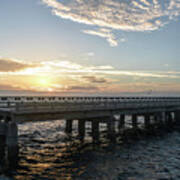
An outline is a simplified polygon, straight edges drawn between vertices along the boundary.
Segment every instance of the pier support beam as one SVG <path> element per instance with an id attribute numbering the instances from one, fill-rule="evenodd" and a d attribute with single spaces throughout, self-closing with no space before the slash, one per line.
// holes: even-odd
<path id="1" fill-rule="evenodd" d="M 107 122 L 108 134 L 108 138 L 113 142 L 117 141 L 116 140 L 115 135 L 115 121 L 114 117 L 110 117 L 108 121 Z"/>
<path id="2" fill-rule="evenodd" d="M 92 123 L 92 133 L 93 143 L 97 144 L 98 142 L 99 144 L 99 121 L 97 120 L 93 120 Z"/>
<path id="3" fill-rule="evenodd" d="M 176 125 L 180 125 L 180 111 L 175 111 L 175 123 Z"/>
<path id="4" fill-rule="evenodd" d="M 8 159 L 9 167 L 12 168 L 16 167 L 18 163 L 18 154 L 19 150 L 18 145 L 18 127 L 16 122 L 12 121 L 8 122 L 6 143 L 7 147 L 7 155 Z"/>
<path id="5" fill-rule="evenodd" d="M 81 120 L 83 119 L 79 120 L 78 121 L 78 131 L 80 140 L 83 141 L 84 140 L 85 132 L 85 120 Z"/>
<path id="6" fill-rule="evenodd" d="M 169 112 L 165 112 L 165 125 L 167 125 L 168 124 Z"/>
<path id="7" fill-rule="evenodd" d="M 172 121 L 174 125 L 175 123 L 175 112 L 172 112 Z"/>
<path id="8" fill-rule="evenodd" d="M 145 114 L 144 121 L 144 123 L 145 129 L 149 129 L 151 125 L 150 120 L 150 115 L 149 114 Z"/>
<path id="9" fill-rule="evenodd" d="M 72 126 L 73 120 L 66 120 L 66 125 L 65 132 L 69 134 L 73 133 L 72 132 Z"/>
<path id="10" fill-rule="evenodd" d="M 162 113 L 162 125 L 166 123 L 166 112 L 162 112 L 161 115 Z"/>
<path id="11" fill-rule="evenodd" d="M 3 118 L 1 115 L 0 120 L 0 163 L 1 165 L 4 164 L 5 156 L 6 140 L 7 129 L 7 125 L 3 120 L 2 122 Z"/>
<path id="12" fill-rule="evenodd" d="M 168 127 L 172 127 L 173 125 L 172 113 L 171 112 L 167 112 L 166 114 L 167 118 L 166 116 L 167 120 L 167 122 L 166 123 Z"/>
<path id="13" fill-rule="evenodd" d="M 138 115 L 134 114 L 132 116 L 132 125 L 133 129 L 137 129 L 138 127 L 137 116 Z"/>
<path id="14" fill-rule="evenodd" d="M 162 128 L 163 124 L 163 117 L 162 112 L 158 112 L 157 114 L 156 112 L 156 124 L 157 128 Z"/>
<path id="15" fill-rule="evenodd" d="M 155 112 L 151 117 L 153 127 L 154 126 L 156 126 L 157 122 L 157 114 Z"/>
<path id="16" fill-rule="evenodd" d="M 125 114 L 121 114 L 123 115 L 120 115 L 120 118 L 118 126 L 119 132 L 125 127 Z"/>

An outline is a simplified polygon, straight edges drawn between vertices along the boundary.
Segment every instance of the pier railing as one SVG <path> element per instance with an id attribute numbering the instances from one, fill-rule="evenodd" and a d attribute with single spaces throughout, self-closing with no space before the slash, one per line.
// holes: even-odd
<path id="1" fill-rule="evenodd" d="M 94 101 L 94 99 L 89 99 L 81 102 L 77 101 L 61 102 L 56 101 L 48 102 L 20 102 L 12 101 L 4 102 L 0 101 L 0 108 L 3 109 L 10 109 L 18 113 L 19 112 L 35 112 L 58 111 L 62 112 L 67 111 L 83 111 L 102 110 L 106 110 L 131 109 L 152 108 L 156 108 L 162 107 L 160 108 L 173 107 L 180 107 L 180 98 L 164 98 L 160 97 L 148 98 L 137 98 L 133 97 L 131 98 L 127 97 L 129 98 L 121 98 L 112 100 L 112 98 L 106 98 L 106 100 L 104 100 L 104 98 Z"/>

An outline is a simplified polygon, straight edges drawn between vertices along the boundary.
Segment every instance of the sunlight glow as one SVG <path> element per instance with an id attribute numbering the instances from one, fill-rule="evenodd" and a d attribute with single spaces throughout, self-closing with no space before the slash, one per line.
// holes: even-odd
<path id="1" fill-rule="evenodd" d="M 37 79 L 32 79 L 32 83 L 36 88 L 36 89 L 40 88 L 38 89 L 44 89 L 49 90 L 47 89 L 51 88 L 52 84 L 52 80 L 48 77 L 44 76 L 39 76 L 37 77 L 35 78 Z"/>
<path id="2" fill-rule="evenodd" d="M 48 80 L 49 79 L 39 79 L 39 84 L 42 86 L 49 86 L 50 84 Z"/>

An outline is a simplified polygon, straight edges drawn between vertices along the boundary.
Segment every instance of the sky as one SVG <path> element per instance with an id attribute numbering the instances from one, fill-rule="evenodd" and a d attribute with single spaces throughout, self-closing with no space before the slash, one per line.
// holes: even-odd
<path id="1" fill-rule="evenodd" d="M 0 95 L 11 93 L 46 93 L 50 95 L 63 94 L 119 94 L 124 92 L 131 93 L 154 93 L 158 92 L 167 93 L 180 93 L 180 55 L 179 51 L 180 47 L 180 0 L 12 0 L 0 0 Z"/>

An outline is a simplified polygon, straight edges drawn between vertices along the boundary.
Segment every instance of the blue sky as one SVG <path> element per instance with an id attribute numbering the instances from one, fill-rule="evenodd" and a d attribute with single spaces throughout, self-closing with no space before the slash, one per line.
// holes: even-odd
<path id="1" fill-rule="evenodd" d="M 1 70 L 0 88 L 28 90 L 33 83 L 23 84 L 23 81 L 27 82 L 25 76 L 31 76 L 30 80 L 37 77 L 46 78 L 43 71 L 50 69 L 47 74 L 53 71 L 54 65 L 60 63 L 59 72 L 65 71 L 63 75 L 57 81 L 54 75 L 49 82 L 44 83 L 43 91 L 67 91 L 72 88 L 78 91 L 86 91 L 90 85 L 93 91 L 107 92 L 105 90 L 114 92 L 133 91 L 133 86 L 135 91 L 146 91 L 150 90 L 161 91 L 180 91 L 179 83 L 180 61 L 180 56 L 179 52 L 180 46 L 180 25 L 179 21 L 180 17 L 180 0 L 96 0 L 87 1 L 83 0 L 31 0 L 27 1 L 21 0 L 1 0 L 0 5 L 0 16 L 1 20 L 0 31 L 0 72 Z M 22 83 L 16 87 L 10 87 L 10 81 L 15 73 L 16 79 Z M 65 68 L 75 67 L 79 66 L 89 72 L 70 71 Z M 3 70 L 6 64 L 18 67 L 21 66 L 19 70 L 8 70 L 7 72 Z M 104 80 L 100 87 L 97 83 L 99 79 Z M 65 62 L 71 67 L 64 67 L 63 62 Z M 10 79 L 8 84 L 4 82 L 6 78 Z M 93 70 L 100 68 L 103 73 Z M 82 83 L 82 77 L 85 77 L 86 82 Z M 26 73 L 29 68 L 33 73 Z M 61 83 L 61 87 L 54 88 Z M 38 86 L 31 90 L 37 90 Z M 67 86 L 72 83 L 72 87 Z M 96 78 L 97 82 L 93 82 Z M 72 77 L 72 74 L 77 77 Z"/>

